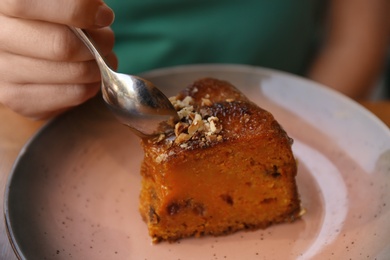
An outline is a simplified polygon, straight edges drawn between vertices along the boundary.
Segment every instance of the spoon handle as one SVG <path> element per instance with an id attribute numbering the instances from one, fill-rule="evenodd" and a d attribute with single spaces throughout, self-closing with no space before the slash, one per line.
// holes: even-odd
<path id="1" fill-rule="evenodd" d="M 106 61 L 100 53 L 93 40 L 88 33 L 84 30 L 75 27 L 69 26 L 69 27 L 75 34 L 88 48 L 98 62 L 97 63 L 101 71 L 103 70 L 107 70 L 107 68 L 111 69 L 107 62 Z"/>

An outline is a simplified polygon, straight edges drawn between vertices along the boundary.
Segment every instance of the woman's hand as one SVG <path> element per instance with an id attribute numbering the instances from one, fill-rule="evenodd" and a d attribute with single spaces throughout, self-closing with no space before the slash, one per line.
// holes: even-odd
<path id="1" fill-rule="evenodd" d="M 117 67 L 117 59 L 112 50 L 114 43 L 114 34 L 108 26 L 113 22 L 114 16 L 113 12 L 100 0 L 1 0 L 0 5 L 0 22 L 1 26 L 0 35 L 0 102 L 11 109 L 27 117 L 38 119 L 51 117 L 82 103 L 92 97 L 100 90 L 100 73 L 91 53 L 83 44 L 70 30 L 67 25 L 88 29 L 102 53 L 113 67 Z"/>

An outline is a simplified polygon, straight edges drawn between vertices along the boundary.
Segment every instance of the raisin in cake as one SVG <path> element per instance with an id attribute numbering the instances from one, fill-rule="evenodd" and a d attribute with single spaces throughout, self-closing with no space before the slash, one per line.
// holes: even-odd
<path id="1" fill-rule="evenodd" d="M 143 140 L 144 158 L 141 168 L 142 180 L 142 189 L 140 195 L 140 212 L 148 227 L 150 235 L 155 243 L 164 240 L 172 241 L 189 236 L 214 235 L 228 234 L 239 230 L 264 228 L 274 223 L 293 221 L 300 216 L 300 205 L 295 178 L 297 171 L 297 165 L 291 149 L 292 140 L 269 112 L 258 107 L 228 82 L 209 78 L 205 78 L 197 81 L 170 100 L 178 111 L 181 121 L 176 124 L 174 130 L 156 138 Z"/>

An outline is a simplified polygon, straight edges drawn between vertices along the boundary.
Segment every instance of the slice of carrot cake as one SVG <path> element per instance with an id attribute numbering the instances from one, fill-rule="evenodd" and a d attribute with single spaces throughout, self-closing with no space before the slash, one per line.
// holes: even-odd
<path id="1" fill-rule="evenodd" d="M 148 227 L 150 235 L 155 243 L 164 240 L 172 241 L 189 236 L 214 235 L 228 234 L 239 230 L 264 228 L 274 223 L 292 221 L 300 216 L 300 205 L 295 178 L 297 173 L 296 161 L 291 149 L 292 140 L 270 113 L 251 102 L 244 95 L 228 82 L 210 78 L 205 78 L 195 82 L 171 100 L 181 119 L 175 126 L 174 131 L 162 135 L 155 139 L 146 139 L 142 141 L 144 152 L 144 159 L 141 166 L 142 186 L 140 197 L 140 212 Z"/>

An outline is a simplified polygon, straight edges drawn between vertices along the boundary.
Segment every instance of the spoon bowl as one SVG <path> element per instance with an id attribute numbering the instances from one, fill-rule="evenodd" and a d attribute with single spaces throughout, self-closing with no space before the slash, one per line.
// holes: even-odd
<path id="1" fill-rule="evenodd" d="M 139 77 L 115 72 L 107 64 L 91 38 L 84 30 L 73 27 L 69 28 L 79 37 L 92 53 L 96 60 L 101 73 L 101 87 L 103 99 L 108 107 L 120 122 L 130 128 L 134 133 L 143 138 L 157 135 L 164 132 L 171 126 L 173 122 L 178 120 L 178 116 L 176 111 L 167 97 L 151 82 Z"/>

